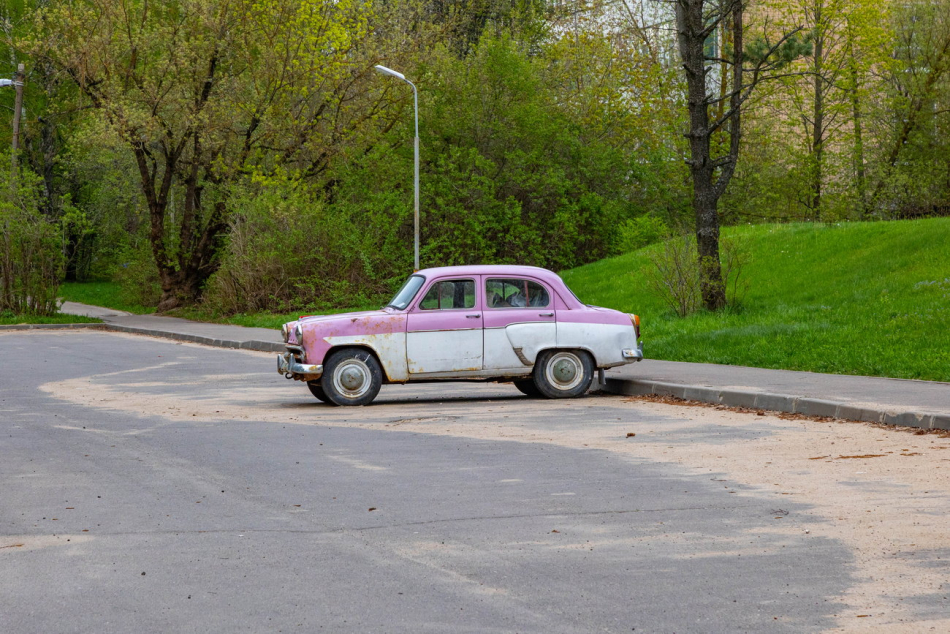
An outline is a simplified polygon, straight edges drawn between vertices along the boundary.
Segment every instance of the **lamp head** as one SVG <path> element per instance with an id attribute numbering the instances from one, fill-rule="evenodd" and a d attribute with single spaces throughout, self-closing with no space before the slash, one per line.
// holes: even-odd
<path id="1" fill-rule="evenodd" d="M 406 78 L 403 74 L 393 70 L 381 65 L 376 65 L 375 68 L 378 72 L 395 77 L 406 82 Z"/>

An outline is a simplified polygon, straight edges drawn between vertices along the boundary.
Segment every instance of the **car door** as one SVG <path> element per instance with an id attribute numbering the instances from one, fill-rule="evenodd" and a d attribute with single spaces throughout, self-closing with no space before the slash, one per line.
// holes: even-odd
<path id="1" fill-rule="evenodd" d="M 527 370 L 534 364 L 538 351 L 555 345 L 556 339 L 555 311 L 553 293 L 546 285 L 536 280 L 520 277 L 483 276 L 484 284 L 485 370 Z"/>
<path id="2" fill-rule="evenodd" d="M 410 375 L 453 372 L 469 372 L 483 370 L 483 337 L 482 314 L 479 302 L 477 276 L 436 279 L 430 283 L 408 314 L 407 321 L 407 362 Z"/>

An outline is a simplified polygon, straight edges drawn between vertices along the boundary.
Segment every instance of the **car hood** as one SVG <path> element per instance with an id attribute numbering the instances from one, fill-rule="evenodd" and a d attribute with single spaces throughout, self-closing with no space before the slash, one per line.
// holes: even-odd
<path id="1" fill-rule="evenodd" d="M 312 316 L 302 318 L 288 325 L 290 333 L 288 343 L 308 345 L 318 339 L 326 339 L 332 337 L 352 337 L 396 332 L 404 329 L 404 315 L 390 308 L 378 310 L 353 312 L 330 315 Z M 302 334 L 302 340 L 298 341 L 294 332 L 295 327 L 299 327 Z"/>

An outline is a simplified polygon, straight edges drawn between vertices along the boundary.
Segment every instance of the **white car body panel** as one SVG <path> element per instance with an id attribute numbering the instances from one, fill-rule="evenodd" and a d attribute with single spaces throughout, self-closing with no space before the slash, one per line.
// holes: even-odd
<path id="1" fill-rule="evenodd" d="M 562 322 L 558 321 L 557 326 L 557 348 L 568 348 L 583 349 L 588 351 L 594 356 L 596 368 L 604 368 L 629 363 L 630 359 L 624 359 L 622 349 L 637 349 L 637 343 L 632 325 L 620 325 Z"/>
<path id="2" fill-rule="evenodd" d="M 367 335 L 341 336 L 335 336 L 325 337 L 324 340 L 333 347 L 352 345 L 360 345 L 370 347 L 376 354 L 388 379 L 393 382 L 405 382 L 409 377 L 406 354 L 406 333 L 401 332 Z"/>
<path id="3" fill-rule="evenodd" d="M 406 337 L 406 345 L 404 352 L 410 374 L 450 372 L 481 371 L 483 367 L 483 328 L 474 329 L 409 332 Z"/>

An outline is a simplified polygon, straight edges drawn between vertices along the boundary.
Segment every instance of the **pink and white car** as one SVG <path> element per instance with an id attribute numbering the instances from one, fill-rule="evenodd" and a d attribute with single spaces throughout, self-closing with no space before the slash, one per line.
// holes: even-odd
<path id="1" fill-rule="evenodd" d="M 305 381 L 316 398 L 335 405 L 364 405 L 374 400 L 382 384 L 454 380 L 484 380 L 513 383 L 523 394 L 553 398 L 580 396 L 590 388 L 594 371 L 642 360 L 638 316 L 582 304 L 556 273 L 536 267 L 487 265 L 432 268 L 413 273 L 388 305 L 376 311 L 305 317 L 282 326 L 287 352 L 278 356 L 278 372 L 290 379 Z"/>

